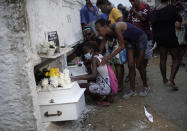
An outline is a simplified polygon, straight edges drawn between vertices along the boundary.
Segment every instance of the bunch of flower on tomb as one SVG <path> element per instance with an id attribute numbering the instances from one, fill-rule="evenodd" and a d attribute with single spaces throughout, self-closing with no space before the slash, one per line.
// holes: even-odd
<path id="1" fill-rule="evenodd" d="M 68 87 L 69 85 L 70 83 L 71 85 L 71 79 L 70 78 L 69 71 L 70 70 L 66 69 L 62 72 L 64 73 L 60 73 L 59 83 L 59 87 L 60 86 L 64 88 Z"/>

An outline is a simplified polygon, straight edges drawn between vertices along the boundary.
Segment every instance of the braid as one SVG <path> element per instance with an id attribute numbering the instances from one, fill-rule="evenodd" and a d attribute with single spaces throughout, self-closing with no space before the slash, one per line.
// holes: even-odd
<path id="1" fill-rule="evenodd" d="M 86 42 L 86 43 L 83 48 L 83 50 L 89 49 L 93 49 L 95 53 L 96 52 L 99 52 L 99 50 L 97 42 L 93 41 L 90 41 Z"/>

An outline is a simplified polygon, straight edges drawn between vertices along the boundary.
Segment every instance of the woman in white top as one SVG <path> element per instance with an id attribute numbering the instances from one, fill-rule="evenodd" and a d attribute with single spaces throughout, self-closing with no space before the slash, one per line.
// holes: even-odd
<path id="1" fill-rule="evenodd" d="M 100 96 L 101 99 L 100 100 L 97 104 L 106 104 L 106 101 L 103 101 L 105 97 L 106 96 L 110 95 L 111 91 L 110 82 L 109 74 L 108 70 L 107 65 L 101 65 L 101 62 L 103 57 L 100 53 L 99 55 L 99 50 L 96 42 L 92 41 L 88 42 L 87 42 L 83 48 L 84 54 L 85 59 L 86 59 L 91 62 L 91 73 L 87 75 L 77 76 L 78 77 L 73 77 L 72 80 L 88 80 L 93 81 L 95 82 L 90 82 L 89 85 L 88 89 L 90 93 L 96 94 Z"/>

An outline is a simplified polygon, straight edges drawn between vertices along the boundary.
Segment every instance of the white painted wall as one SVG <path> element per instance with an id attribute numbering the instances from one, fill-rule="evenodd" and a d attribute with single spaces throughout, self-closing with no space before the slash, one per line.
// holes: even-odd
<path id="1" fill-rule="evenodd" d="M 80 10 L 82 6 L 82 1 L 80 0 L 71 0 L 73 1 L 67 0 L 28 0 L 27 3 L 27 7 L 29 23 L 29 27 L 32 45 L 36 48 L 39 43 L 46 41 L 45 33 L 49 32 L 50 31 L 56 31 L 58 32 L 60 44 L 68 46 L 73 44 L 81 39 L 82 39 L 82 35 L 80 23 Z"/>

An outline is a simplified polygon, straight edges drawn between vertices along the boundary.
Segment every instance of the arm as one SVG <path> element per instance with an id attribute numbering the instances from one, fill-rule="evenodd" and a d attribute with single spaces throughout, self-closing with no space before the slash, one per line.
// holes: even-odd
<path id="1" fill-rule="evenodd" d="M 97 74 L 97 67 L 99 64 L 97 63 L 99 63 L 97 58 L 93 58 L 92 61 L 92 73 L 88 75 L 84 75 L 75 77 L 72 77 L 73 80 L 94 80 L 96 78 Z"/>
<path id="2" fill-rule="evenodd" d="M 172 14 L 173 12 L 173 16 L 175 20 L 175 22 L 179 22 L 182 23 L 183 19 L 176 7 L 177 6 L 173 6 L 172 12 L 173 10 Z"/>
<path id="3" fill-rule="evenodd" d="M 106 38 L 103 38 L 101 42 L 101 44 L 99 48 L 101 55 L 103 51 L 103 50 L 105 47 L 107 41 Z"/>
<path id="4" fill-rule="evenodd" d="M 83 7 L 80 12 L 81 20 L 81 24 L 83 29 L 87 24 L 88 23 L 87 20 L 86 13 Z"/>
<path id="5" fill-rule="evenodd" d="M 125 48 L 125 43 L 122 33 L 121 26 L 117 24 L 116 25 L 115 32 L 116 32 L 118 43 L 119 41 L 119 48 L 114 51 L 113 53 L 106 57 L 108 57 L 108 60 L 115 56 L 122 50 Z"/>
<path id="6" fill-rule="evenodd" d="M 109 60 L 113 57 L 117 55 L 119 52 L 125 48 L 125 42 L 123 38 L 122 32 L 121 25 L 116 24 L 115 30 L 115 34 L 116 33 L 119 44 L 119 48 L 117 49 L 112 53 L 104 58 L 103 59 L 101 63 L 103 65 L 105 65 L 107 62 Z"/>
<path id="7" fill-rule="evenodd" d="M 175 24 L 176 29 L 179 30 L 181 27 L 182 23 L 177 21 Z"/>

